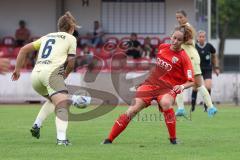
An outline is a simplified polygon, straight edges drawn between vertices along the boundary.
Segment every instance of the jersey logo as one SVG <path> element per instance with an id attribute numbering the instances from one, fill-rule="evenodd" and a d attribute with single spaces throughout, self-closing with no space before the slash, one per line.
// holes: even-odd
<path id="1" fill-rule="evenodd" d="M 178 62 L 176 61 L 180 60 L 178 58 L 174 56 L 172 59 L 172 63 L 174 63 L 174 64 Z"/>
<path id="2" fill-rule="evenodd" d="M 192 78 L 192 71 L 191 70 L 187 70 L 187 74 L 188 78 Z"/>
<path id="3" fill-rule="evenodd" d="M 157 58 L 157 63 L 156 61 L 157 66 L 158 66 L 163 69 L 167 71 L 170 71 L 172 69 L 172 65 L 165 61 L 160 58 Z"/>
<path id="4" fill-rule="evenodd" d="M 207 60 L 211 59 L 210 58 L 210 56 L 208 55 L 204 58 Z"/>

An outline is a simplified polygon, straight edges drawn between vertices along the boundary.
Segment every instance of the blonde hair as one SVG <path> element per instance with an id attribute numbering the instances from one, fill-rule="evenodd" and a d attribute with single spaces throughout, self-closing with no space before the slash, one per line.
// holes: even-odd
<path id="1" fill-rule="evenodd" d="M 184 37 L 183 39 L 184 43 L 191 39 L 193 39 L 193 33 L 194 35 L 192 28 L 190 26 L 186 25 L 182 25 L 177 27 L 174 29 L 174 33 L 175 31 L 179 31 L 183 33 Z"/>
<path id="2" fill-rule="evenodd" d="M 72 27 L 76 27 L 76 21 L 75 19 L 69 11 L 67 11 L 64 15 L 59 18 L 58 20 L 57 27 L 58 25 L 58 30 L 64 32 L 69 32 Z"/>

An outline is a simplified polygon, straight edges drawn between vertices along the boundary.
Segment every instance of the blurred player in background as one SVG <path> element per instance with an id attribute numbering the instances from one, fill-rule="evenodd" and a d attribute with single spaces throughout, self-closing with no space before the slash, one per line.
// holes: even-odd
<path id="1" fill-rule="evenodd" d="M 205 86 L 207 89 L 210 95 L 211 95 L 212 81 L 212 72 L 213 70 L 216 74 L 218 76 L 220 72 L 218 63 L 218 59 L 216 54 L 216 50 L 213 46 L 213 45 L 207 42 L 206 41 L 206 32 L 202 30 L 199 30 L 197 34 L 197 42 L 195 46 L 197 50 L 201 60 L 200 67 L 201 67 L 202 75 L 204 80 Z M 196 102 L 197 96 L 197 92 L 196 88 L 193 88 L 192 97 L 192 106 L 191 110 L 194 111 L 195 109 Z M 207 107 L 205 103 L 204 106 L 204 111 L 207 112 Z"/>
<path id="2" fill-rule="evenodd" d="M 25 59 L 27 54 L 37 50 L 39 52 L 36 63 L 31 75 L 32 85 L 36 92 L 41 95 L 48 99 L 43 105 L 37 117 L 33 127 L 31 130 L 33 136 L 39 139 L 40 135 L 40 128 L 43 120 L 51 113 L 55 110 L 56 116 L 57 144 L 66 146 L 70 144 L 67 138 L 66 133 L 68 125 L 68 116 L 70 103 L 82 103 L 82 97 L 78 97 L 76 100 L 76 96 L 70 96 L 63 79 L 66 79 L 74 67 L 75 58 L 76 50 L 76 38 L 72 35 L 76 27 L 77 27 L 75 19 L 70 12 L 66 12 L 64 15 L 59 18 L 58 23 L 58 32 L 48 34 L 33 42 L 28 44 L 21 48 L 18 55 L 16 65 L 12 77 L 14 81 L 18 80 L 20 76 L 20 70 L 23 65 Z M 65 62 L 67 63 L 65 70 L 64 68 Z"/>
<path id="3" fill-rule="evenodd" d="M 0 74 L 4 74 L 8 72 L 9 72 L 10 68 L 10 60 L 7 58 L 0 58 Z"/>
<path id="4" fill-rule="evenodd" d="M 216 114 L 217 110 L 213 105 L 211 98 L 211 97 L 203 83 L 203 79 L 202 74 L 200 67 L 200 58 L 197 51 L 195 47 L 194 39 L 195 35 L 195 31 L 193 27 L 188 23 L 187 15 L 185 11 L 184 10 L 180 10 L 176 12 L 176 18 L 180 26 L 181 26 L 185 25 L 190 27 L 192 31 L 193 34 L 191 38 L 181 46 L 185 51 L 190 58 L 193 66 L 194 72 L 195 86 L 202 96 L 206 105 L 207 105 L 208 109 L 208 115 L 210 116 L 214 116 L 212 115 Z M 184 102 L 183 93 L 180 94 L 179 93 L 176 99 L 176 100 L 178 108 L 176 112 L 176 115 L 179 116 L 184 116 L 186 113 L 184 106 Z"/>
<path id="5" fill-rule="evenodd" d="M 111 144 L 116 137 L 125 129 L 132 118 L 139 112 L 143 109 L 151 105 L 151 100 L 156 100 L 159 106 L 159 110 L 162 111 L 164 116 L 166 125 L 168 129 L 169 135 L 170 143 L 177 144 L 176 135 L 176 120 L 174 111 L 173 106 L 176 95 L 181 92 L 186 88 L 192 87 L 194 83 L 192 67 L 191 62 L 189 58 L 185 52 L 181 48 L 181 44 L 187 41 L 191 36 L 191 29 L 187 26 L 180 26 L 175 29 L 171 38 L 171 44 L 162 44 L 156 58 L 156 66 L 152 71 L 147 79 L 137 88 L 135 100 L 134 104 L 129 107 L 127 111 L 118 118 L 113 126 L 111 131 L 107 139 L 102 143 L 107 144 Z"/>
<path id="6" fill-rule="evenodd" d="M 31 35 L 30 31 L 26 26 L 26 22 L 24 20 L 20 20 L 19 23 L 19 28 L 17 29 L 15 33 L 16 45 L 17 46 L 19 47 L 22 46 L 28 42 L 29 42 L 29 40 Z"/>

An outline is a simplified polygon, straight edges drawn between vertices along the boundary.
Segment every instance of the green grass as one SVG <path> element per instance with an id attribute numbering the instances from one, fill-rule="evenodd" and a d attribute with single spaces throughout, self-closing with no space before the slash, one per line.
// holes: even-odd
<path id="1" fill-rule="evenodd" d="M 138 160 L 154 160 L 152 159 L 164 160 L 236 160 L 240 159 L 240 108 L 232 106 L 219 107 L 219 112 L 214 118 L 210 118 L 198 107 L 196 112 L 194 112 L 192 122 L 183 118 L 178 119 L 177 126 L 177 134 L 182 143 L 178 145 L 169 145 L 168 136 L 164 121 L 159 117 L 158 110 L 154 107 L 147 108 L 137 116 L 123 133 L 116 140 L 113 145 L 101 145 L 102 140 L 107 136 L 114 121 L 118 115 L 126 110 L 126 107 L 119 107 L 104 116 L 92 120 L 81 122 L 69 122 L 68 136 L 73 145 L 69 147 L 57 146 L 55 144 L 56 138 L 54 116 L 52 115 L 45 121 L 41 130 L 41 136 L 39 140 L 32 138 L 30 134 L 29 130 L 40 108 L 40 105 L 1 105 L 0 108 L 0 159 L 9 160 L 41 160 L 54 159 L 61 160 L 65 159 L 70 160 L 93 160 L 97 159 L 108 160 L 116 160 L 114 159 L 127 160 L 131 159 Z M 80 110 L 84 112 L 88 110 Z"/>

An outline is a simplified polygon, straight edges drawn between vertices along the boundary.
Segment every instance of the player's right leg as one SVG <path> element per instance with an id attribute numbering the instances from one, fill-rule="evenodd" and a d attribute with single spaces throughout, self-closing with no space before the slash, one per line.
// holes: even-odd
<path id="1" fill-rule="evenodd" d="M 72 102 L 69 100 L 69 96 L 63 89 L 63 91 L 55 93 L 50 96 L 53 103 L 56 107 L 55 109 L 56 119 L 55 119 L 57 135 L 57 145 L 64 145 L 66 146 L 70 144 L 68 140 L 67 136 L 68 120 L 69 108 Z"/>
<path id="2" fill-rule="evenodd" d="M 60 91 L 53 92 L 55 93 L 51 92 L 50 97 L 55 107 L 55 111 L 56 117 L 55 121 L 57 134 L 57 145 L 62 145 L 67 146 L 71 144 L 68 139 L 67 137 L 68 119 L 69 112 L 69 108 L 73 102 L 72 97 L 71 95 L 67 94 L 67 90 L 65 90 L 62 86 L 62 89 L 57 89 Z M 75 100 L 78 101 L 82 101 L 82 99 L 83 98 Z M 81 104 L 83 103 L 79 104 L 77 105 L 83 105 Z M 51 89 L 48 90 L 51 91 Z M 85 99 L 84 102 L 85 104 Z M 79 102 L 75 102 L 77 103 Z"/>
<path id="3" fill-rule="evenodd" d="M 177 144 L 176 133 L 176 119 L 173 107 L 174 99 L 176 95 L 174 94 L 168 93 L 161 96 L 160 95 L 157 99 L 159 104 L 160 105 L 158 106 L 162 108 L 160 109 L 163 113 L 164 119 L 165 117 L 165 123 L 168 129 L 170 143 L 173 144 Z"/>
<path id="4" fill-rule="evenodd" d="M 108 138 L 104 140 L 103 144 L 111 144 L 117 136 L 119 136 L 125 129 L 133 117 L 144 108 L 147 106 L 145 102 L 140 98 L 135 98 L 135 101 L 133 105 L 131 105 L 125 113 L 119 116 L 119 117 L 115 122 L 109 134 Z"/>

